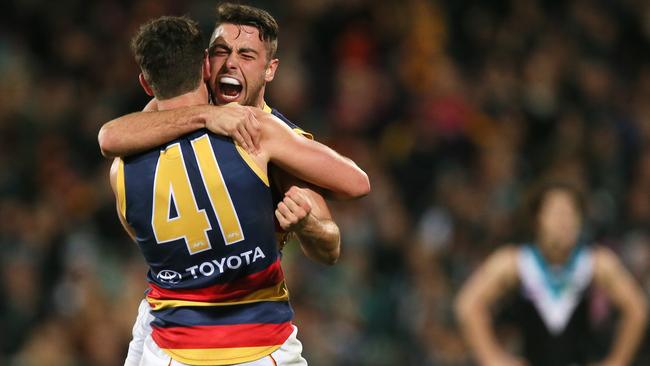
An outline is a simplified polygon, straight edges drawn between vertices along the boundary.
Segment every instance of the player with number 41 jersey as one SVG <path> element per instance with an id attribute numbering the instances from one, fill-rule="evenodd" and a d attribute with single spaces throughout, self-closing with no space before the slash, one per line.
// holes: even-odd
<path id="1" fill-rule="evenodd" d="M 281 344 L 293 330 L 290 323 L 293 313 L 289 303 L 274 232 L 273 203 L 266 175 L 258 169 L 244 150 L 233 144 L 231 139 L 199 131 L 167 144 L 159 149 L 124 160 L 118 168 L 118 196 L 120 210 L 136 234 L 136 239 L 150 267 L 148 274 L 149 288 L 147 295 L 154 317 L 152 338 L 164 349 L 182 358 L 200 359 L 202 352 L 210 353 L 214 348 L 224 348 L 220 353 L 234 359 L 244 356 L 268 353 L 268 349 Z M 256 334 L 263 335 L 262 342 L 255 338 Z"/>
<path id="2" fill-rule="evenodd" d="M 125 228 L 139 246 L 149 266 L 147 299 L 154 319 L 149 323 L 147 311 L 142 311 L 134 329 L 134 350 L 127 363 L 143 365 L 230 365 L 260 360 L 282 348 L 297 331 L 291 323 L 293 315 L 280 263 L 280 254 L 275 237 L 274 205 L 267 175 L 268 164 L 272 163 L 297 178 L 344 196 L 357 197 L 370 191 L 367 175 L 352 162 L 324 145 L 296 134 L 290 125 L 269 111 L 238 106 L 259 123 L 259 148 L 250 155 L 230 138 L 216 135 L 204 129 L 183 135 L 149 151 L 115 161 L 111 169 L 111 185 L 116 195 L 119 217 Z M 208 91 L 204 81 L 210 75 L 208 57 L 201 45 L 200 34 L 195 23 L 183 17 L 162 17 L 143 25 L 131 44 L 141 69 L 140 81 L 146 92 L 156 97 L 161 111 L 208 104 Z M 299 350 L 288 350 L 282 353 L 303 363 Z M 138 329 L 152 333 L 135 335 Z M 145 346 L 138 357 L 137 349 Z"/>

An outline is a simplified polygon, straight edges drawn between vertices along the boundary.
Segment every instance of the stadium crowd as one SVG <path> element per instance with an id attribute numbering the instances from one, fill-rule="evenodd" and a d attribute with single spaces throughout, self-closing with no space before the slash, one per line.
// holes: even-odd
<path id="1" fill-rule="evenodd" d="M 330 203 L 343 235 L 341 261 L 331 268 L 307 260 L 295 244 L 286 248 L 283 261 L 305 355 L 311 365 L 466 365 L 473 364 L 453 318 L 453 301 L 459 287 L 481 260 L 498 245 L 530 238 L 521 229 L 521 210 L 527 190 L 542 179 L 568 180 L 586 191 L 588 211 L 587 237 L 614 249 L 650 297 L 650 3 L 642 0 L 601 1 L 515 0 L 475 1 L 280 0 L 247 2 L 268 9 L 280 22 L 279 72 L 270 88 L 267 102 L 322 141 L 355 160 L 370 176 L 373 192 L 358 202 Z M 138 84 L 138 69 L 127 45 L 139 24 L 161 15 L 187 14 L 201 23 L 207 39 L 214 20 L 215 1 L 126 0 L 64 0 L 53 2 L 17 0 L 0 3 L 0 183 L 0 287 L 5 298 L 0 304 L 0 365 L 117 365 L 123 362 L 138 304 L 146 287 L 144 261 L 119 224 L 108 180 L 109 161 L 100 156 L 96 137 L 102 122 L 142 108 L 148 100 Z M 594 326 L 606 345 L 614 316 L 605 300 L 592 311 Z M 517 349 L 517 335 L 509 328 L 506 314 L 500 332 L 510 348 Z M 637 365 L 650 365 L 650 337 L 646 337 L 637 358 Z"/>

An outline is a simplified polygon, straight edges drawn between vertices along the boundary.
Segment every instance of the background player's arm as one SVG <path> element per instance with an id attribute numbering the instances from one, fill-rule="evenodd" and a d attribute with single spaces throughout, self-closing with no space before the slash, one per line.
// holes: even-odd
<path id="1" fill-rule="evenodd" d="M 307 257 L 318 262 L 329 265 L 335 264 L 340 255 L 340 232 L 337 224 L 333 221 L 328 207 L 322 196 L 316 192 L 316 188 L 287 174 L 283 171 L 276 169 L 271 171 L 274 184 L 279 188 L 281 192 L 286 192 L 283 200 L 279 202 L 275 214 L 283 230 L 294 232 L 300 241 L 301 248 Z"/>
<path id="2" fill-rule="evenodd" d="M 119 164 L 120 158 L 115 158 L 111 166 L 110 173 L 110 184 L 116 198 L 116 208 L 117 212 L 120 222 L 127 233 L 135 243 L 136 241 L 135 232 L 128 224 L 119 207 L 119 203 L 117 193 L 117 175 Z"/>
<path id="3" fill-rule="evenodd" d="M 186 134 L 202 128 L 207 128 L 214 133 L 231 137 L 249 152 L 255 151 L 259 140 L 259 124 L 250 109 L 234 103 L 222 106 L 215 106 L 207 105 L 187 107 L 170 110 L 158 111 L 155 100 L 148 103 L 143 112 L 138 112 L 119 117 L 104 124 L 97 135 L 102 154 L 107 157 L 127 156 L 139 153 L 163 144 Z"/>
<path id="4" fill-rule="evenodd" d="M 507 353 L 499 344 L 492 325 L 490 307 L 509 290 L 517 284 L 517 247 L 505 247 L 492 254 L 469 278 L 460 291 L 455 304 L 455 311 L 461 329 L 479 364 L 485 366 L 497 366 L 526 365 L 523 361 L 517 359 Z"/>
<path id="5" fill-rule="evenodd" d="M 627 365 L 631 363 L 642 338 L 647 323 L 647 304 L 642 291 L 630 274 L 622 265 L 614 253 L 608 249 L 601 247 L 595 250 L 594 267 L 594 277 L 596 285 L 605 291 L 609 298 L 619 309 L 621 314 L 615 339 L 609 355 L 600 365 L 604 366 Z"/>
<path id="6" fill-rule="evenodd" d="M 256 114 L 261 123 L 261 137 L 260 144 L 262 148 L 261 154 L 266 154 L 265 160 L 270 161 L 290 174 L 303 180 L 347 198 L 356 198 L 367 194 L 370 190 L 370 185 L 366 173 L 350 160 L 343 157 L 330 148 L 316 141 L 304 138 L 295 133 L 285 124 L 270 114 L 261 112 Z"/>

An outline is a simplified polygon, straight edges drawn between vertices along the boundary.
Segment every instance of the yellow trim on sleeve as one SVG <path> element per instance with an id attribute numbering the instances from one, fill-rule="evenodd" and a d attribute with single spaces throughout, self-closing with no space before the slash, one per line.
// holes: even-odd
<path id="1" fill-rule="evenodd" d="M 116 190 L 119 208 L 121 214 L 126 220 L 126 209 L 125 182 L 124 167 L 124 163 L 122 159 L 118 158 L 118 167 L 116 181 Z"/>
<path id="2" fill-rule="evenodd" d="M 192 365 L 228 365 L 244 363 L 254 361 L 271 354 L 281 347 L 281 345 L 274 345 L 272 346 L 249 347 L 227 348 L 199 349 L 164 349 L 162 350 L 175 360 L 184 363 Z"/>
<path id="3" fill-rule="evenodd" d="M 258 176 L 267 187 L 270 186 L 269 180 L 267 175 L 264 171 L 252 158 L 242 147 L 237 144 L 235 144 L 237 150 L 242 158 L 256 175 Z"/>
<path id="4" fill-rule="evenodd" d="M 314 140 L 314 135 L 301 129 L 296 127 L 297 128 L 293 128 L 293 131 L 298 134 L 303 136 L 311 140 Z"/>

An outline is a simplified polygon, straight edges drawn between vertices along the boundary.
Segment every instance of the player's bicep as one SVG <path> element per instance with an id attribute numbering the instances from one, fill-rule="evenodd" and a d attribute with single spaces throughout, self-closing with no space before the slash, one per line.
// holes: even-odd
<path id="1" fill-rule="evenodd" d="M 114 158 L 112 164 L 110 168 L 109 177 L 110 185 L 113 192 L 117 199 L 118 194 L 117 193 L 118 175 L 120 167 L 121 159 L 119 158 Z"/>
<path id="2" fill-rule="evenodd" d="M 136 239 L 135 232 L 132 227 L 128 224 L 124 215 L 124 211 L 123 206 L 120 201 L 119 187 L 120 171 L 122 162 L 120 158 L 115 158 L 111 166 L 110 171 L 110 177 L 109 175 L 110 184 L 116 199 L 116 207 L 117 215 L 121 224 L 127 233 L 135 243 Z"/>
<path id="3" fill-rule="evenodd" d="M 623 306 L 638 297 L 640 292 L 639 287 L 633 277 L 624 267 L 613 252 L 605 248 L 598 248 L 595 252 L 595 272 L 594 276 L 597 286 L 605 291 L 610 300 L 619 306 Z"/>
<path id="4" fill-rule="evenodd" d="M 269 160 L 293 175 L 327 189 L 338 190 L 354 183 L 355 176 L 358 172 L 351 169 L 351 164 L 333 150 L 318 142 L 306 139 L 296 134 L 280 122 L 273 120 L 267 120 L 263 125 L 263 137 L 262 144 L 265 151 L 269 154 Z"/>
<path id="5" fill-rule="evenodd" d="M 123 215 L 120 210 L 119 204 L 117 204 L 116 207 L 117 214 L 120 222 L 124 229 L 132 240 L 137 243 L 135 232 L 133 228 L 127 223 L 126 219 Z"/>

